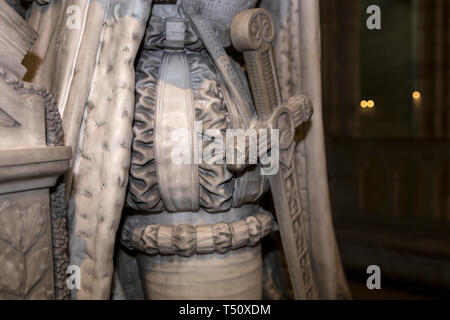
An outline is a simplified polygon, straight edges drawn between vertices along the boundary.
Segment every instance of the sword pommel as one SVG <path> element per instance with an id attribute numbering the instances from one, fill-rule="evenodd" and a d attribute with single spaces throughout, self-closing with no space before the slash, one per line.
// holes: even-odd
<path id="1" fill-rule="evenodd" d="M 239 51 L 243 52 L 249 76 L 253 96 L 259 119 L 265 121 L 269 119 L 275 108 L 279 107 L 283 104 L 273 49 L 272 42 L 275 37 L 275 28 L 273 20 L 269 12 L 264 9 L 253 9 L 239 12 L 233 20 L 231 27 L 231 36 L 234 47 Z"/>
<path id="2" fill-rule="evenodd" d="M 275 36 L 275 28 L 273 20 L 269 12 L 264 9 L 254 9 L 250 10 L 242 11 L 236 15 L 232 23 L 231 30 L 231 34 L 233 45 L 240 52 L 259 50 L 264 44 L 268 44 L 271 46 Z"/>

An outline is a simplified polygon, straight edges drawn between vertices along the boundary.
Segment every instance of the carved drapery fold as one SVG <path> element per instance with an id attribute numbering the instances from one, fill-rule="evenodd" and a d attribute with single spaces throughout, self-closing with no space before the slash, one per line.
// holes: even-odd
<path id="1" fill-rule="evenodd" d="M 126 205 L 136 210 L 141 210 L 159 212 L 165 209 L 157 183 L 154 147 L 154 130 L 155 122 L 157 81 L 163 53 L 162 51 L 153 51 L 143 50 L 138 61 L 136 68 L 136 100 L 133 129 L 134 133 L 134 140 L 133 140 L 129 183 L 128 188 Z"/>

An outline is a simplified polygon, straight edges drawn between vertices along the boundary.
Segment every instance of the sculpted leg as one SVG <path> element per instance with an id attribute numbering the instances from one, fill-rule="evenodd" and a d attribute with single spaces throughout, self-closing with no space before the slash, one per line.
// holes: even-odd
<path id="1" fill-rule="evenodd" d="M 189 258 L 177 256 L 163 256 L 159 255 L 152 257 L 144 254 L 138 255 L 138 261 L 147 299 L 157 300 L 162 299 L 188 300 L 192 299 L 233 300 L 260 300 L 262 293 L 262 268 L 261 249 L 259 245 L 255 247 L 248 247 L 224 254 L 195 255 Z"/>

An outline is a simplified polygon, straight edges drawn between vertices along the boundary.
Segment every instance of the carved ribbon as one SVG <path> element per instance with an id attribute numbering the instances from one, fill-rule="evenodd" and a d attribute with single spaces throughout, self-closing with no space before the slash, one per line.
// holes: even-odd
<path id="1" fill-rule="evenodd" d="M 168 211 L 197 211 L 199 207 L 199 196 L 198 165 L 194 164 L 193 157 L 196 143 L 195 128 L 194 100 L 189 77 L 188 62 L 184 52 L 165 52 L 162 63 L 158 82 L 155 135 L 155 148 L 156 170 L 161 196 Z"/>

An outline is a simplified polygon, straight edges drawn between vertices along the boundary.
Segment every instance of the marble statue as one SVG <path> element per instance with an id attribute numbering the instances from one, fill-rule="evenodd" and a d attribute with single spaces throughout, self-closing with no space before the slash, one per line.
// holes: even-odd
<path id="1" fill-rule="evenodd" d="M 68 213 L 69 265 L 79 267 L 80 287 L 71 288 L 71 298 L 78 299 L 261 299 L 263 290 L 263 258 L 260 240 L 276 230 L 280 233 L 295 299 L 332 299 L 349 297 L 331 222 L 327 185 L 320 95 L 320 54 L 318 4 L 315 0 L 287 1 L 261 1 L 259 9 L 256 0 L 69 0 L 48 1 L 34 1 L 27 15 L 27 21 L 40 35 L 24 62 L 28 70 L 25 79 L 49 90 L 55 99 L 61 117 L 65 145 L 73 148 L 71 168 L 64 177 Z M 253 138 L 245 135 L 243 148 L 228 131 L 256 132 L 256 162 L 246 142 Z M 216 148 L 221 141 L 245 162 L 228 161 L 227 149 Z M 270 213 L 260 203 L 272 192 L 275 211 Z M 183 162 L 174 161 L 174 152 L 182 146 Z M 212 150 L 211 157 L 198 159 L 199 151 Z"/>

